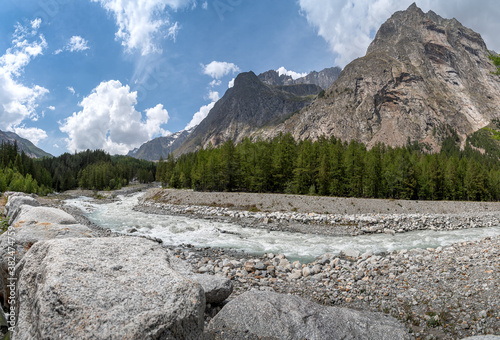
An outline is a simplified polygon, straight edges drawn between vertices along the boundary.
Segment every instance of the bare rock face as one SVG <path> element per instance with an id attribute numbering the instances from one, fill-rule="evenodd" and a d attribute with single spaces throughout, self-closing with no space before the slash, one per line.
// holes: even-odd
<path id="1" fill-rule="evenodd" d="M 280 125 L 263 132 L 262 137 L 272 137 L 281 132 L 289 132 L 297 139 L 315 139 L 322 135 L 334 135 L 344 140 L 356 139 L 371 146 L 378 142 L 394 145 L 404 145 L 408 140 L 426 142 L 437 149 L 450 127 L 457 131 L 462 140 L 469 134 L 487 125 L 492 119 L 500 117 L 500 77 L 490 74 L 497 69 L 488 58 L 489 52 L 484 42 L 479 34 L 463 26 L 456 19 L 446 20 L 432 12 L 424 13 L 414 4 L 405 11 L 397 12 L 381 26 L 365 57 L 360 58 L 347 65 L 339 77 L 323 96 Z"/>
<path id="2" fill-rule="evenodd" d="M 318 72 L 317 71 L 313 71 L 306 75 L 306 76 L 295 79 L 288 75 L 282 74 L 280 75 L 276 70 L 270 70 L 265 72 L 258 75 L 259 80 L 266 84 L 273 86 L 285 86 L 301 84 L 313 84 L 318 86 L 325 90 L 329 88 L 332 84 L 338 77 L 342 70 L 338 67 L 332 67 L 330 68 L 326 68 Z"/>
<path id="3" fill-rule="evenodd" d="M 32 247 L 16 268 L 18 279 L 18 306 L 15 339 L 198 339 L 202 338 L 205 301 L 204 293 L 200 285 L 189 280 L 172 268 L 166 252 L 159 244 L 142 238 L 126 237 L 113 238 L 61 239 L 39 242 Z"/>
<path id="4" fill-rule="evenodd" d="M 410 339 L 406 330 L 395 319 L 374 313 L 365 313 L 344 308 L 322 306 L 297 296 L 280 294 L 272 292 L 251 291 L 245 293 L 231 301 L 213 318 L 209 325 L 209 329 L 219 339 L 245 338 L 266 339 L 308 339 L 312 340 L 339 339 L 370 339 L 399 340 Z"/>
<path id="5" fill-rule="evenodd" d="M 315 85 L 295 85 L 291 87 L 285 86 L 280 88 L 265 84 L 252 72 L 238 74 L 235 80 L 234 87 L 229 89 L 225 94 L 215 105 L 208 115 L 195 129 L 176 152 L 183 153 L 194 151 L 201 147 L 206 147 L 210 144 L 217 146 L 229 140 L 239 144 L 245 137 L 250 137 L 261 128 L 265 126 L 275 126 L 288 117 L 311 103 L 315 95 L 320 92 L 321 88 Z"/>

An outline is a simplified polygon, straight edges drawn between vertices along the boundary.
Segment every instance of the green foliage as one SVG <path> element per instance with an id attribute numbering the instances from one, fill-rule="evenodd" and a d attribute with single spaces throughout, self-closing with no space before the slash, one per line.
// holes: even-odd
<path id="1" fill-rule="evenodd" d="M 492 73 L 496 75 L 500 75 L 500 56 L 498 55 L 489 55 L 489 57 L 493 62 L 496 67 L 497 67 L 497 71 Z"/>
<path id="2" fill-rule="evenodd" d="M 156 178 L 166 186 L 177 188 L 190 188 L 203 191 L 235 191 L 279 193 L 401 199 L 456 200 L 500 200 L 500 162 L 498 158 L 489 157 L 469 147 L 461 151 L 458 146 L 458 136 L 451 131 L 443 143 L 442 152 L 435 154 L 428 153 L 425 144 L 409 143 L 405 146 L 392 148 L 378 143 L 368 151 L 364 144 L 354 141 L 346 143 L 334 138 L 320 138 L 316 141 L 305 140 L 297 143 L 289 134 L 281 134 L 272 140 L 251 142 L 248 138 L 236 145 L 229 141 L 216 148 L 210 147 L 180 157 L 176 160 L 172 157 L 159 163 Z"/>
<path id="3" fill-rule="evenodd" d="M 0 191 L 10 190 L 45 195 L 55 190 L 60 191 L 78 188 L 99 190 L 110 189 L 118 189 L 135 179 L 143 183 L 154 181 L 157 166 L 153 163 L 123 156 L 111 156 L 101 150 L 92 151 L 88 150 L 80 153 L 71 154 L 66 153 L 56 158 L 46 158 L 39 160 L 34 160 L 28 157 L 22 152 L 18 152 L 17 143 L 7 144 L 0 145 Z"/>

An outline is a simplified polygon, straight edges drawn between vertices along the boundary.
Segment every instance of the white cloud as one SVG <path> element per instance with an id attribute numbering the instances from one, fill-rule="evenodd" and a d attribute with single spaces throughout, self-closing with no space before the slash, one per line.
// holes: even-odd
<path id="1" fill-rule="evenodd" d="M 89 49 L 88 44 L 88 43 L 85 39 L 80 36 L 72 36 L 69 42 L 66 46 L 67 50 L 71 52 L 76 52 L 83 51 Z"/>
<path id="2" fill-rule="evenodd" d="M 88 43 L 89 42 L 80 36 L 72 36 L 67 44 L 61 49 L 55 50 L 54 54 L 58 55 L 64 51 L 75 52 L 79 52 L 84 51 L 89 49 Z"/>
<path id="3" fill-rule="evenodd" d="M 368 46 L 372 40 L 374 31 L 375 33 L 380 26 L 396 9 L 400 9 L 406 3 L 414 0 L 403 1 L 391 0 L 352 0 L 334 1 L 326 2 L 314 0 L 299 0 L 300 6 L 309 23 L 318 30 L 318 34 L 326 40 L 329 45 L 332 52 L 338 55 L 335 61 L 335 64 L 342 67 L 356 58 L 364 55 Z"/>
<path id="4" fill-rule="evenodd" d="M 74 88 L 70 86 L 69 87 L 68 85 L 67 90 L 74 95 L 76 94 L 76 92 Z"/>
<path id="5" fill-rule="evenodd" d="M 210 76 L 215 79 L 219 79 L 229 74 L 233 74 L 240 71 L 239 67 L 233 63 L 214 61 L 212 61 L 212 62 L 208 64 L 203 66 L 203 73 Z"/>
<path id="6" fill-rule="evenodd" d="M 282 75 L 286 75 L 291 76 L 294 80 L 299 78 L 307 76 L 307 73 L 298 73 L 290 70 L 286 70 L 284 67 L 280 67 L 277 71 L 280 76 Z"/>
<path id="7" fill-rule="evenodd" d="M 49 106 L 46 108 L 52 111 L 54 111 L 56 108 L 53 106 Z"/>
<path id="8" fill-rule="evenodd" d="M 177 21 L 175 23 L 173 26 L 169 27 L 167 36 L 171 38 L 175 43 L 177 36 L 177 35 L 181 28 Z"/>
<path id="9" fill-rule="evenodd" d="M 335 65 L 343 67 L 354 59 L 365 55 L 367 48 L 373 39 L 375 34 L 383 23 L 396 11 L 405 10 L 415 0 L 345 0 L 333 1 L 299 0 L 301 11 L 311 25 L 317 29 L 318 35 L 324 38 L 331 50 L 336 56 Z M 473 29 L 482 35 L 490 49 L 500 49 L 500 37 L 496 32 L 497 19 L 500 14 L 500 8 L 496 0 L 483 0 L 480 7 L 475 2 L 468 0 L 456 0 L 452 3 L 448 0 L 420 0 L 417 5 L 425 12 L 432 10 L 444 18 L 456 18 L 464 25 Z"/>
<path id="10" fill-rule="evenodd" d="M 36 29 L 41 25 L 41 20 L 36 19 L 31 22 L 31 26 L 27 27 L 17 24 L 10 47 L 0 58 L 0 129 L 12 131 L 17 127 L 19 128 L 22 122 L 27 119 L 37 120 L 38 116 L 36 109 L 38 105 L 37 101 L 50 91 L 37 85 L 26 86 L 20 82 L 18 78 L 32 59 L 42 54 L 43 50 L 47 47 L 47 43 L 45 39 L 42 35 L 38 35 Z"/>
<path id="11" fill-rule="evenodd" d="M 37 128 L 27 128 L 24 126 L 20 126 L 18 127 L 14 127 L 13 129 L 15 133 L 22 137 L 31 141 L 34 145 L 38 145 L 38 142 L 43 139 L 47 138 L 47 134 L 44 130 Z"/>
<path id="12" fill-rule="evenodd" d="M 210 111 L 214 106 L 216 102 L 211 102 L 210 104 L 202 106 L 199 111 L 195 113 L 192 119 L 187 125 L 185 128 L 185 130 L 192 128 L 198 125 L 202 120 L 206 118 L 206 117 Z"/>
<path id="13" fill-rule="evenodd" d="M 209 9 L 208 8 L 208 2 L 206 1 L 202 4 L 202 8 L 205 10 Z"/>
<path id="14" fill-rule="evenodd" d="M 211 86 L 209 87 L 213 87 L 220 86 L 222 83 L 222 81 L 217 79 L 212 80 L 209 84 Z"/>
<path id="15" fill-rule="evenodd" d="M 210 91 L 208 95 L 208 99 L 209 99 L 214 102 L 218 101 L 220 98 L 219 92 L 215 91 Z"/>
<path id="16" fill-rule="evenodd" d="M 166 35 L 175 40 L 179 27 L 177 23 L 172 24 L 169 19 L 167 7 L 173 10 L 187 7 L 195 1 L 191 0 L 91 0 L 98 3 L 114 16 L 119 30 L 115 33 L 116 39 L 121 41 L 123 46 L 129 51 L 138 50 L 144 55 L 154 52 L 161 52 L 161 48 L 157 44 L 157 38 L 165 36 L 164 30 L 166 29 Z"/>
<path id="17" fill-rule="evenodd" d="M 79 105 L 83 109 L 64 120 L 60 125 L 60 130 L 68 134 L 66 141 L 68 150 L 103 149 L 112 154 L 125 154 L 130 150 L 139 146 L 157 135 L 167 133 L 160 126 L 166 124 L 169 119 L 168 111 L 160 104 L 145 111 L 146 120 L 142 120 L 142 114 L 135 109 L 137 102 L 137 92 L 131 92 L 128 85 L 124 86 L 117 80 L 112 80 L 107 82 L 103 82 L 93 90 L 91 94 L 83 99 Z"/>
<path id="18" fill-rule="evenodd" d="M 233 78 L 230 82 L 229 80 L 228 87 L 229 88 L 235 87 L 234 86 L 235 78 Z"/>
<path id="19" fill-rule="evenodd" d="M 40 27 L 42 20 L 39 18 L 37 18 L 32 21 L 31 20 L 31 25 L 33 30 L 38 30 Z"/>

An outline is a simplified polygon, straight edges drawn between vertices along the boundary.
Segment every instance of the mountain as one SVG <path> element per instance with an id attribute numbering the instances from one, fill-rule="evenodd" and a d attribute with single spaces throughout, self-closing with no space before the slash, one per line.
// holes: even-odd
<path id="1" fill-rule="evenodd" d="M 195 128 L 190 128 L 192 129 L 180 131 L 170 135 L 163 137 L 159 137 L 145 143 L 139 147 L 129 152 L 127 156 L 131 156 L 135 158 L 142 159 L 150 161 L 156 161 L 161 158 L 166 159 L 168 155 L 176 150 L 186 139 L 189 135 Z"/>
<path id="2" fill-rule="evenodd" d="M 53 157 L 52 155 L 35 146 L 32 142 L 26 139 L 22 138 L 18 135 L 12 132 L 8 132 L 0 131 L 0 142 L 5 143 L 9 143 L 13 144 L 15 140 L 17 143 L 18 149 L 24 151 L 26 155 L 32 158 Z"/>
<path id="3" fill-rule="evenodd" d="M 342 70 L 338 67 L 334 67 L 330 68 L 326 68 L 319 72 L 313 71 L 306 76 L 294 80 L 291 76 L 283 74 L 280 75 L 277 71 L 273 70 L 268 71 L 258 75 L 259 80 L 266 84 L 273 86 L 295 85 L 300 84 L 314 84 L 320 87 L 325 90 L 329 88 L 332 84 L 338 77 Z"/>
<path id="4" fill-rule="evenodd" d="M 247 136 L 251 136 L 265 126 L 276 126 L 291 115 L 311 103 L 314 98 L 322 91 L 321 87 L 311 84 L 303 84 L 279 86 L 271 86 L 264 83 L 252 72 L 238 74 L 233 85 L 215 105 L 204 120 L 198 125 L 186 140 L 177 153 L 184 153 L 196 150 L 201 147 L 205 147 L 210 143 L 215 147 L 230 139 L 237 143 Z"/>
<path id="5" fill-rule="evenodd" d="M 467 136 L 489 124 L 492 120 L 500 117 L 500 77 L 492 74 L 496 69 L 488 57 L 490 53 L 480 35 L 459 23 L 456 19 L 444 19 L 432 11 L 425 13 L 413 3 L 407 10 L 396 12 L 379 29 L 365 56 L 355 60 L 345 67 L 339 77 L 328 90 L 311 104 L 276 127 L 261 130 L 261 137 L 270 138 L 281 132 L 290 132 L 297 140 L 309 138 L 315 139 L 322 135 L 334 135 L 344 140 L 356 139 L 371 146 L 378 142 L 393 145 L 403 145 L 409 140 L 428 143 L 434 150 L 439 150 L 440 142 L 449 134 L 450 128 L 456 131 L 463 145 Z"/>

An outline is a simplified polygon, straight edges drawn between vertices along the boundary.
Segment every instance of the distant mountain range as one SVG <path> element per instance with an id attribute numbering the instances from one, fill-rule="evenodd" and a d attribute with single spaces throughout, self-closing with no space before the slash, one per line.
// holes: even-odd
<path id="1" fill-rule="evenodd" d="M 312 84 L 317 85 L 323 89 L 328 89 L 341 73 L 342 69 L 338 67 L 333 67 L 327 68 L 319 72 L 313 71 L 307 75 L 303 77 L 294 80 L 290 75 L 280 74 L 276 70 L 271 70 L 258 75 L 259 80 L 266 84 L 274 86 L 292 85 L 303 84 Z"/>
<path id="2" fill-rule="evenodd" d="M 407 10 L 394 13 L 379 29 L 365 56 L 352 61 L 341 73 L 339 68 L 331 68 L 296 79 L 272 70 L 256 76 L 253 72 L 242 73 L 236 77 L 234 85 L 215 105 L 204 120 L 187 136 L 177 149 L 170 148 L 169 152 L 180 154 L 193 151 L 208 145 L 218 146 L 230 139 L 237 143 L 248 137 L 254 140 L 259 138 L 270 139 L 281 133 L 289 133 L 297 140 L 310 139 L 314 140 L 322 136 L 335 136 L 345 141 L 356 140 L 366 143 L 369 148 L 379 142 L 393 146 L 401 146 L 409 141 L 425 143 L 434 151 L 440 150 L 441 142 L 454 130 L 464 146 L 467 138 L 500 117 L 500 77 L 491 73 L 497 70 L 489 58 L 490 53 L 480 35 L 454 19 L 445 19 L 431 11 L 425 13 L 413 3 Z"/>
<path id="3" fill-rule="evenodd" d="M 337 67 L 325 69 L 319 72 L 314 71 L 302 78 L 294 79 L 287 75 L 279 75 L 278 71 L 271 70 L 257 76 L 252 72 L 243 73 L 237 76 L 234 86 L 218 101 L 205 120 L 191 130 L 178 132 L 170 136 L 157 138 L 144 144 L 138 149 L 130 151 L 128 155 L 138 158 L 150 160 L 157 160 L 161 157 L 166 158 L 170 152 L 189 152 L 211 143 L 216 146 L 230 138 L 238 143 L 243 137 L 251 135 L 266 125 L 275 125 L 312 102 L 315 97 L 326 88 L 330 86 L 340 73 L 341 69 Z M 221 135 L 215 131 L 223 131 Z"/>
<path id="4" fill-rule="evenodd" d="M 127 155 L 136 158 L 151 161 L 157 161 L 161 158 L 166 159 L 169 154 L 177 149 L 185 140 L 194 128 L 177 132 L 168 136 L 163 137 L 159 137 L 145 143 L 139 147 L 129 152 Z"/>
<path id="5" fill-rule="evenodd" d="M 24 151 L 26 155 L 32 158 L 53 157 L 52 155 L 35 146 L 33 143 L 28 140 L 23 138 L 16 134 L 12 132 L 8 132 L 0 131 L 0 142 L 7 143 L 12 143 L 17 142 L 18 149 Z"/>
<path id="6" fill-rule="evenodd" d="M 289 117 L 311 103 L 322 90 L 319 86 L 312 84 L 303 84 L 279 86 L 271 86 L 264 83 L 252 72 L 247 72 L 237 75 L 233 85 L 215 105 L 208 115 L 192 132 L 176 152 L 181 153 L 187 153 L 209 145 L 217 146 L 230 139 L 237 143 L 254 134 L 266 126 L 276 126 Z"/>

